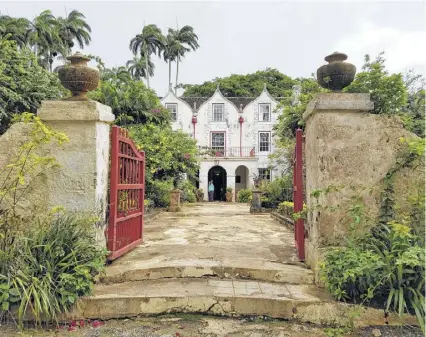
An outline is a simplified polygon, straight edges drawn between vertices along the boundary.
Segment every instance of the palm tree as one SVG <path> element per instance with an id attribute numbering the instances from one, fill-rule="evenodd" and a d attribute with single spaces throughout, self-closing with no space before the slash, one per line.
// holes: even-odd
<path id="1" fill-rule="evenodd" d="M 29 25 L 29 21 L 24 18 L 13 18 L 9 16 L 5 15 L 0 15 L 0 37 L 7 38 L 7 39 L 16 41 L 17 45 L 21 48 L 28 44 L 27 36 L 26 33 L 28 29 Z"/>
<path id="2" fill-rule="evenodd" d="M 129 72 L 134 79 L 139 80 L 142 78 L 146 78 L 149 76 L 153 76 L 155 67 L 154 63 L 150 60 L 148 60 L 148 73 L 147 75 L 146 66 L 146 57 L 139 57 L 135 56 L 132 60 L 127 61 L 126 66 L 127 67 Z"/>
<path id="3" fill-rule="evenodd" d="M 57 21 L 58 25 L 58 32 L 59 36 L 69 52 L 74 45 L 74 40 L 77 40 L 79 46 L 82 50 L 85 45 L 89 45 L 91 38 L 91 28 L 85 20 L 85 16 L 77 10 L 73 10 L 64 18 L 58 17 Z"/>
<path id="4" fill-rule="evenodd" d="M 190 51 L 191 49 L 194 51 L 199 47 L 198 40 L 198 36 L 193 32 L 193 27 L 186 25 L 180 29 L 174 30 L 172 29 L 168 32 L 173 35 L 173 38 L 176 42 L 175 46 L 176 56 L 176 64 L 177 62 L 176 73 L 175 94 L 177 94 L 178 81 L 179 69 L 179 63 L 181 58 L 184 57 L 185 53 Z"/>
<path id="5" fill-rule="evenodd" d="M 160 54 L 164 47 L 164 37 L 160 29 L 154 24 L 149 24 L 151 25 L 144 26 L 142 32 L 131 39 L 129 47 L 130 49 L 135 55 L 139 52 L 141 57 L 145 59 L 146 66 L 145 69 L 149 69 L 149 63 L 151 54 Z M 149 79 L 150 75 L 148 71 L 147 84 L 149 89 Z"/>
<path id="6" fill-rule="evenodd" d="M 179 44 L 175 39 L 174 37 L 173 30 L 169 28 L 167 36 L 165 38 L 165 44 L 163 52 L 163 57 L 164 61 L 168 63 L 169 67 L 169 75 L 168 86 L 172 85 L 171 84 L 171 63 L 175 61 L 176 60 Z"/>
<path id="7" fill-rule="evenodd" d="M 56 43 L 60 40 L 57 31 L 57 20 L 53 15 L 50 10 L 45 10 L 38 16 L 32 21 L 29 22 L 29 27 L 27 33 L 28 39 L 31 46 L 34 46 L 34 52 L 36 56 L 38 56 L 40 49 L 50 50 L 50 47 Z"/>

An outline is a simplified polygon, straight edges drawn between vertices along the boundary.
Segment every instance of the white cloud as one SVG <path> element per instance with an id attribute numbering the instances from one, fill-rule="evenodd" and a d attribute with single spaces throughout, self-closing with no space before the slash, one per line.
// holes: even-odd
<path id="1" fill-rule="evenodd" d="M 389 72 L 404 72 L 406 69 L 413 68 L 425 75 L 426 67 L 425 68 L 426 53 L 426 31 L 403 31 L 388 27 L 380 27 L 368 22 L 362 22 L 357 33 L 347 36 L 336 44 L 336 50 L 346 53 L 349 57 L 348 61 L 355 64 L 359 72 L 363 63 L 364 55 L 368 54 L 373 58 L 382 51 L 385 51 L 386 64 Z"/>

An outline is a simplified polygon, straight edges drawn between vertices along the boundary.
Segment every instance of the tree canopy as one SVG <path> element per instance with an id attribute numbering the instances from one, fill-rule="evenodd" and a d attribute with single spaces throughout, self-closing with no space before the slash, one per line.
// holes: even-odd
<path id="1" fill-rule="evenodd" d="M 90 98 L 98 101 L 111 107 L 113 113 L 116 117 L 116 123 L 119 125 L 136 124 L 142 123 L 167 124 L 170 119 L 168 110 L 163 107 L 154 91 L 147 88 L 143 82 L 133 79 L 129 73 L 127 68 L 123 67 L 108 69 L 103 70 L 99 87 L 94 91 L 87 94 Z"/>
<path id="2" fill-rule="evenodd" d="M 66 17 L 55 17 L 49 9 L 42 12 L 31 21 L 24 18 L 15 18 L 5 15 L 0 15 L 0 38 L 16 41 L 19 47 L 28 47 L 34 52 L 40 65 L 53 72 L 52 65 L 55 59 L 58 55 L 64 60 L 70 53 L 75 41 L 77 42 L 80 48 L 84 48 L 84 46 L 89 44 L 91 40 L 91 28 L 85 20 L 85 16 L 80 12 L 76 10 L 71 11 Z"/>
<path id="3" fill-rule="evenodd" d="M 169 198 L 169 192 L 172 188 L 177 186 L 180 177 L 185 173 L 190 178 L 194 178 L 199 167 L 197 159 L 198 151 L 196 141 L 189 135 L 181 130 L 173 131 L 170 126 L 150 124 L 130 126 L 129 130 L 132 138 L 139 148 L 145 151 L 146 163 L 146 194 L 149 199 L 153 200 L 157 206 L 167 206 Z"/>
<path id="4" fill-rule="evenodd" d="M 200 85 L 187 84 L 181 85 L 185 90 L 183 96 L 188 97 L 208 97 L 214 94 L 218 84 L 223 95 L 227 97 L 257 97 L 262 91 L 266 83 L 270 95 L 277 97 L 290 97 L 292 94 L 292 86 L 298 84 L 299 81 L 281 73 L 276 69 L 268 68 L 264 70 L 256 71 L 255 73 L 242 75 L 237 74 L 233 74 L 227 77 L 221 78 L 216 78 L 211 81 L 207 81 Z"/>
<path id="5" fill-rule="evenodd" d="M 25 112 L 30 112 L 35 113 L 42 100 L 55 99 L 64 95 L 66 91 L 60 84 L 56 74 L 52 74 L 38 64 L 35 56 L 30 49 L 23 47 L 19 49 L 15 41 L 0 39 L 0 134 L 4 133 L 9 125 L 13 114 L 17 114 Z"/>

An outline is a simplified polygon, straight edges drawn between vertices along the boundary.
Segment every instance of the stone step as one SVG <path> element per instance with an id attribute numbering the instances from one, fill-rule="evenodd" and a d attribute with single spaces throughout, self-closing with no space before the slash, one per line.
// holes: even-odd
<path id="1" fill-rule="evenodd" d="M 331 297 L 326 293 L 313 285 L 297 285 L 240 280 L 221 280 L 205 278 L 207 279 L 168 279 L 127 282 L 109 285 L 99 284 L 95 286 L 93 296 L 81 299 L 78 307 L 69 316 L 75 319 L 104 319 L 179 312 L 190 313 L 203 313 L 229 316 L 250 315 L 263 315 L 276 318 L 292 318 L 300 310 L 305 311 L 308 306 L 321 304 L 332 301 Z"/>
<path id="2" fill-rule="evenodd" d="M 296 284 L 312 284 L 314 281 L 314 274 L 311 270 L 299 265 L 292 265 L 253 259 L 230 259 L 220 260 L 198 259 L 179 259 L 175 260 L 155 261 L 152 262 L 132 260 L 107 267 L 106 274 L 101 277 L 101 282 L 106 284 L 133 281 L 154 280 L 166 278 L 186 278 L 217 277 L 223 279 L 244 279 L 273 282 Z"/>

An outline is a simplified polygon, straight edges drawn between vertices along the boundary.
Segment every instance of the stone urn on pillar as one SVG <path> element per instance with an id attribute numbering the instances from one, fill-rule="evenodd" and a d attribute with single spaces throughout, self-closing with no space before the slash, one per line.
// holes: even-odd
<path id="1" fill-rule="evenodd" d="M 175 189 L 170 192 L 170 204 L 169 211 L 172 212 L 178 212 L 181 210 L 180 205 L 180 200 L 181 192 L 179 189 Z"/>
<path id="2" fill-rule="evenodd" d="M 260 213 L 262 212 L 262 208 L 261 197 L 263 192 L 261 190 L 255 189 L 252 192 L 252 198 L 250 210 L 250 213 Z"/>
<path id="3" fill-rule="evenodd" d="M 348 57 L 346 54 L 337 52 L 334 53 L 325 57 L 325 60 L 329 63 L 320 67 L 317 71 L 317 80 L 320 85 L 324 88 L 329 89 L 335 92 L 341 92 L 343 88 L 351 84 L 354 79 L 356 71 L 356 67 L 352 64 L 344 62 Z"/>
<path id="4" fill-rule="evenodd" d="M 98 70 L 88 67 L 87 64 L 91 59 L 77 51 L 75 54 L 66 58 L 72 63 L 59 68 L 58 75 L 61 83 L 64 87 L 72 92 L 72 97 L 66 98 L 63 100 L 74 100 L 78 101 L 83 100 L 88 100 L 86 95 L 88 91 L 91 91 L 96 89 L 98 85 L 100 77 Z"/>

